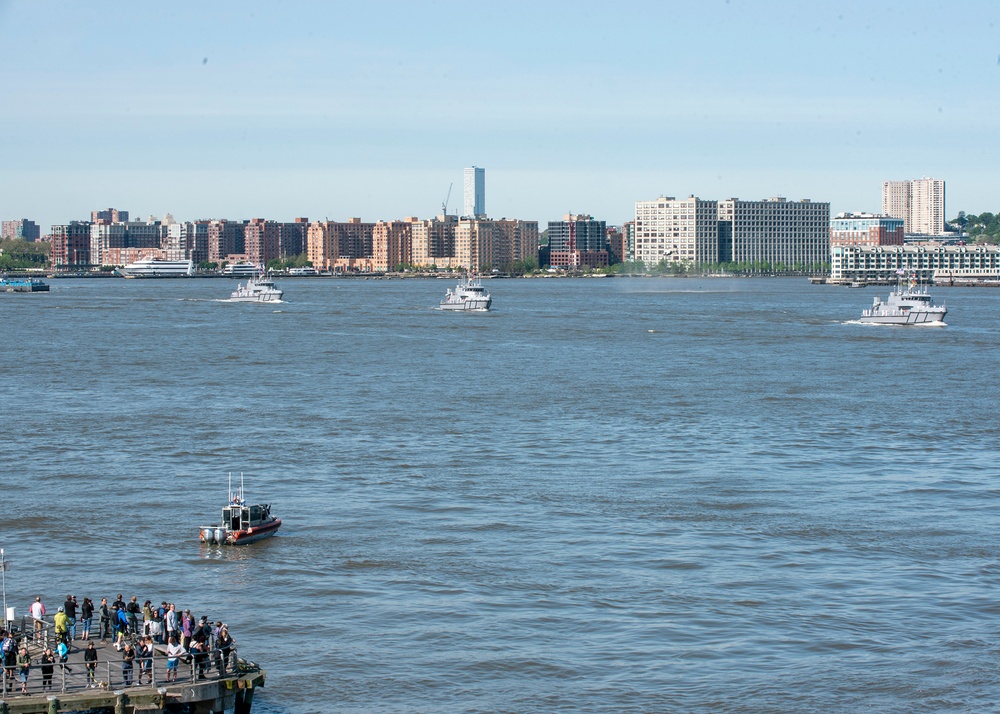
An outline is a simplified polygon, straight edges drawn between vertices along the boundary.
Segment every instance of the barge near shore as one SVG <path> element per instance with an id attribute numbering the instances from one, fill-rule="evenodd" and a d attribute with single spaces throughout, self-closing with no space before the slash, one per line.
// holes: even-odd
<path id="1" fill-rule="evenodd" d="M 29 293 L 38 292 L 49 292 L 50 286 L 42 280 L 35 278 L 0 278 L 0 292 L 5 292 L 9 293 L 18 292 L 25 292 Z"/>

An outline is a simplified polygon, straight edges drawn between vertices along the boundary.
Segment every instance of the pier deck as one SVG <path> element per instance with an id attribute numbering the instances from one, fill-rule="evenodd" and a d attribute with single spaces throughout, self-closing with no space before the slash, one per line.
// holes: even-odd
<path id="1" fill-rule="evenodd" d="M 40 662 L 43 646 L 28 642 L 32 663 L 27 685 L 28 695 L 21 695 L 21 685 L 15 669 L 13 679 L 4 676 L 7 692 L 0 692 L 0 714 L 53 714 L 105 708 L 118 714 L 191 711 L 195 714 L 212 714 L 231 710 L 236 714 L 250 714 L 254 689 L 264 685 L 265 673 L 253 663 L 231 655 L 229 668 L 223 673 L 216 658 L 208 655 L 207 666 L 200 674 L 193 660 L 181 657 L 176 682 L 166 682 L 166 658 L 159 644 L 152 665 L 152 683 L 137 684 L 139 673 L 139 660 L 133 664 L 132 684 L 128 686 L 122 667 L 122 656 L 111 644 L 93 640 L 98 656 L 94 687 L 89 684 L 82 656 L 88 641 L 75 640 L 64 670 L 58 662 L 54 665 L 51 688 L 44 690 Z"/>

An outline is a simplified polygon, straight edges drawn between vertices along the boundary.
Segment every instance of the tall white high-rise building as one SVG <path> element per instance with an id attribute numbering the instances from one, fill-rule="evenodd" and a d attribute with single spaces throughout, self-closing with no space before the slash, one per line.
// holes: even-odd
<path id="1" fill-rule="evenodd" d="M 464 195 L 463 216 L 470 218 L 486 215 L 485 206 L 485 169 L 472 166 L 464 169 Z"/>
<path id="2" fill-rule="evenodd" d="M 945 181 L 931 178 L 923 178 L 918 180 L 898 181 L 885 181 L 882 185 L 882 213 L 904 221 L 904 231 L 908 234 L 939 235 L 944 233 L 945 217 Z"/>
<path id="3" fill-rule="evenodd" d="M 662 261 L 698 264 L 711 264 L 719 261 L 719 221 L 717 201 L 707 201 L 691 196 L 679 200 L 673 197 L 661 197 L 652 201 L 636 201 L 634 229 L 634 259 L 645 263 L 648 269 Z"/>

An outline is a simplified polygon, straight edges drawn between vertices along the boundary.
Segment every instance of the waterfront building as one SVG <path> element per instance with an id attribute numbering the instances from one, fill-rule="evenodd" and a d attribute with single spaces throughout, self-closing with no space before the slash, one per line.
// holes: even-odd
<path id="1" fill-rule="evenodd" d="M 844 212 L 837 215 L 830 222 L 830 243 L 831 247 L 850 245 L 904 245 L 904 220 L 883 215 Z"/>
<path id="2" fill-rule="evenodd" d="M 573 270 L 585 267 L 605 267 L 610 263 L 607 248 L 607 229 L 605 221 L 594 220 L 593 216 L 581 214 L 565 214 L 562 221 L 550 221 L 547 225 L 549 240 L 548 262 L 551 266 Z"/>
<path id="3" fill-rule="evenodd" d="M 1000 245 L 938 245 L 877 246 L 873 245 L 846 245 L 831 248 L 831 280 L 835 282 L 895 282 L 899 270 L 915 275 L 921 282 L 958 282 L 976 280 L 1000 281 Z"/>
<path id="4" fill-rule="evenodd" d="M 692 195 L 685 199 L 663 196 L 651 201 L 640 201 L 636 203 L 635 211 L 633 252 L 634 260 L 643 262 L 648 270 L 662 262 L 691 264 L 691 265 L 719 263 L 719 205 L 717 201 L 703 200 Z"/>
<path id="5" fill-rule="evenodd" d="M 307 217 L 296 217 L 292 223 L 279 223 L 279 254 L 282 259 L 293 258 L 307 251 L 307 233 L 309 223 Z"/>
<path id="6" fill-rule="evenodd" d="M 830 261 L 830 203 L 803 199 L 797 202 L 787 201 L 783 196 L 757 201 L 743 201 L 735 197 L 718 203 L 718 262 L 753 263 L 770 264 L 772 268 L 782 265 L 790 269 L 808 270 Z"/>
<path id="7" fill-rule="evenodd" d="M 609 264 L 615 264 L 622 263 L 625 259 L 625 252 L 624 233 L 618 227 L 612 226 L 607 227 L 607 242 L 609 257 Z"/>
<path id="8" fill-rule="evenodd" d="M 492 221 L 466 218 L 462 217 L 455 228 L 453 267 L 459 267 L 471 271 L 487 271 L 493 268 L 494 262 L 493 244 L 494 226 Z"/>
<path id="9" fill-rule="evenodd" d="M 306 252 L 309 260 L 317 270 L 329 270 L 332 254 L 332 237 L 328 222 L 322 221 L 316 221 L 308 225 L 307 234 L 307 243 Z"/>
<path id="10" fill-rule="evenodd" d="M 269 261 L 280 258 L 280 223 L 260 218 L 255 218 L 248 221 L 244 226 L 244 252 L 253 264 L 266 265 Z"/>
<path id="11" fill-rule="evenodd" d="M 197 265 L 208 260 L 209 226 L 210 222 L 205 220 L 179 223 L 171 219 L 166 228 L 166 236 L 162 245 L 164 259 L 177 261 L 190 259 Z"/>
<path id="12" fill-rule="evenodd" d="M 417 266 L 428 267 L 451 267 L 453 263 L 453 257 L 455 253 L 455 232 L 458 222 L 458 217 L 453 215 L 440 215 L 433 219 L 417 221 L 412 224 L 411 232 L 412 256 L 412 263 Z"/>
<path id="13" fill-rule="evenodd" d="M 245 221 L 234 221 L 223 219 L 208 221 L 208 261 L 219 263 L 225 260 L 228 255 L 243 254 L 245 249 Z"/>
<path id="14" fill-rule="evenodd" d="M 19 220 L 3 221 L 0 225 L 0 238 L 5 239 L 22 239 L 31 242 L 40 240 L 40 233 L 39 226 L 33 221 L 26 219 L 17 219 Z"/>
<path id="15" fill-rule="evenodd" d="M 622 232 L 624 247 L 624 256 L 623 260 L 627 262 L 632 262 L 636 260 L 635 249 L 635 220 L 624 222 L 622 228 Z"/>
<path id="16" fill-rule="evenodd" d="M 110 262 L 113 256 L 109 251 L 113 249 L 130 248 L 163 248 L 166 241 L 168 226 L 151 217 L 148 221 L 110 223 L 104 220 L 89 224 L 90 236 L 90 260 L 97 265 L 120 265 L 116 262 Z"/>
<path id="17" fill-rule="evenodd" d="M 111 208 L 104 210 L 92 211 L 91 216 L 91 222 L 95 223 L 99 221 L 104 221 L 110 223 L 123 223 L 129 221 L 129 212 Z"/>
<path id="18" fill-rule="evenodd" d="M 90 233 L 91 223 L 84 221 L 73 221 L 69 224 L 51 226 L 51 246 L 50 260 L 56 268 L 82 267 L 91 265 L 90 252 Z"/>
<path id="19" fill-rule="evenodd" d="M 105 265 L 105 251 L 114 248 L 124 248 L 127 244 L 127 231 L 125 223 L 110 223 L 103 221 L 90 224 L 90 256 L 95 265 Z"/>
<path id="20" fill-rule="evenodd" d="M 394 270 L 399 265 L 412 263 L 412 225 L 419 220 L 414 217 L 408 217 L 401 221 L 380 221 L 374 224 L 372 236 L 372 257 L 373 271 L 382 272 Z"/>
<path id="21" fill-rule="evenodd" d="M 149 259 L 168 260 L 168 249 L 164 249 L 151 247 L 125 247 L 121 248 L 109 248 L 105 251 L 103 260 L 105 265 L 125 266 L 138 261 Z M 182 258 L 179 260 L 186 260 L 186 258 Z"/>
<path id="22" fill-rule="evenodd" d="M 886 181 L 882 183 L 882 213 L 904 221 L 905 234 L 930 235 L 941 235 L 945 233 L 945 218 L 946 214 L 945 195 L 945 180 L 930 178 L 924 178 L 916 180 Z"/>
<path id="23" fill-rule="evenodd" d="M 463 216 L 469 218 L 481 217 L 486 215 L 485 204 L 485 169 L 473 166 L 464 169 L 464 193 Z"/>
<path id="24" fill-rule="evenodd" d="M 332 250 L 335 258 L 359 259 L 372 257 L 372 242 L 375 223 L 364 223 L 360 217 L 353 217 L 344 222 L 330 222 Z"/>
<path id="25" fill-rule="evenodd" d="M 504 218 L 493 221 L 493 250 L 492 267 L 502 268 L 516 262 L 523 261 L 528 258 L 537 258 L 539 238 L 538 222 Z"/>
<path id="26" fill-rule="evenodd" d="M 343 257 L 332 262 L 332 269 L 337 272 L 349 272 L 370 273 L 375 272 L 375 266 L 372 258 L 349 258 Z"/>

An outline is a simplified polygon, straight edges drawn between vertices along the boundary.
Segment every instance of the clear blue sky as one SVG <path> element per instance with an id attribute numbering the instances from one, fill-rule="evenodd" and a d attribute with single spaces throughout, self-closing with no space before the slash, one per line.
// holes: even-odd
<path id="1" fill-rule="evenodd" d="M 460 207 L 463 166 L 486 167 L 488 214 L 547 221 L 573 210 L 617 223 L 631 218 L 635 201 L 666 195 L 756 199 L 778 195 L 830 201 L 832 210 L 880 210 L 880 181 L 931 176 L 947 180 L 948 214 L 1000 210 L 1000 2 L 800 2 L 709 0 L 702 2 L 452 2 L 196 2 L 0 0 L 0 84 L 5 112 L 0 135 L 0 218 L 31 218 L 43 225 L 88 217 L 91 209 L 114 206 L 142 216 L 170 212 L 179 220 L 226 217 L 387 219 L 437 214 L 452 182 L 451 208 Z"/>

